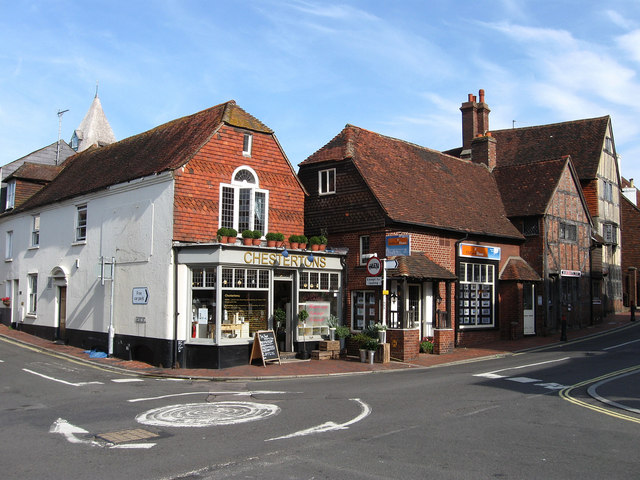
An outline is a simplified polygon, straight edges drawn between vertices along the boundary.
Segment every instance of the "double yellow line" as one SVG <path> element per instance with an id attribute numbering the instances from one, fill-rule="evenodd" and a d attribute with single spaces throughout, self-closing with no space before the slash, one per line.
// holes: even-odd
<path id="1" fill-rule="evenodd" d="M 606 374 L 599 377 L 587 380 L 571 386 L 564 389 L 559 392 L 560 397 L 574 404 L 606 415 L 640 424 L 640 418 L 625 414 L 618 411 L 603 407 L 590 404 L 581 400 L 579 400 L 571 396 L 571 391 L 578 388 L 610 378 L 640 370 L 640 365 L 636 365 L 628 368 Z"/>

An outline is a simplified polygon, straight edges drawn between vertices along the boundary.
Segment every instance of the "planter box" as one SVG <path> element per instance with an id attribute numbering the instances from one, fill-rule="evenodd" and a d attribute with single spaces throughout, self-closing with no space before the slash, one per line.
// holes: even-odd
<path id="1" fill-rule="evenodd" d="M 311 353 L 311 358 L 315 360 L 328 360 L 332 358 L 332 352 L 330 351 L 314 350 Z"/>
<path id="2" fill-rule="evenodd" d="M 391 349 L 389 343 L 385 343 L 379 345 L 376 351 L 374 359 L 375 363 L 390 363 L 390 353 Z"/>
<path id="3" fill-rule="evenodd" d="M 319 350 L 330 351 L 339 351 L 340 349 L 340 342 L 337 340 L 332 341 L 328 340 L 330 341 L 320 341 L 319 344 Z"/>

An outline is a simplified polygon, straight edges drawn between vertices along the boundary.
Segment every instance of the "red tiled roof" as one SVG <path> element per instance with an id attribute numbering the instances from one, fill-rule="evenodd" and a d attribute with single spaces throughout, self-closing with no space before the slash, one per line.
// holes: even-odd
<path id="1" fill-rule="evenodd" d="M 506 212 L 509 217 L 534 216 L 545 214 L 549 203 L 557 186 L 569 158 L 559 158 L 561 159 L 542 161 L 519 165 L 511 165 L 494 168 L 493 173 L 496 180 Z"/>
<path id="2" fill-rule="evenodd" d="M 431 280 L 456 280 L 456 276 L 448 270 L 432 261 L 422 252 L 411 252 L 411 256 L 390 257 L 390 259 L 395 258 L 398 262 L 398 268 L 389 270 L 387 274 L 391 277 L 406 277 L 416 279 Z"/>
<path id="3" fill-rule="evenodd" d="M 535 161 L 552 159 L 570 155 L 580 179 L 584 180 L 595 179 L 604 145 L 605 136 L 610 120 L 609 116 L 596 118 L 578 120 L 546 125 L 499 130 L 491 130 L 491 134 L 497 141 L 497 165 L 502 166 L 529 163 Z"/>
<path id="4" fill-rule="evenodd" d="M 521 235 L 507 218 L 495 181 L 486 167 L 446 155 L 440 152 L 353 126 L 348 124 L 335 138 L 300 164 L 301 167 L 319 162 L 352 160 L 366 183 L 392 221 L 456 231 L 520 239 Z"/>
<path id="5" fill-rule="evenodd" d="M 518 256 L 512 256 L 507 259 L 499 276 L 499 281 L 540 281 L 541 279 L 539 275 L 535 271 L 525 260 Z"/>
<path id="6" fill-rule="evenodd" d="M 74 197 L 103 189 L 109 186 L 169 170 L 173 170 L 180 167 L 193 157 L 223 123 L 263 133 L 274 133 L 268 127 L 236 105 L 233 100 L 194 114 L 174 120 L 148 131 L 100 148 L 91 148 L 70 157 L 63 165 L 63 170 L 55 180 L 23 204 L 21 208 L 26 209 Z"/>
<path id="7" fill-rule="evenodd" d="M 10 175 L 7 178 L 7 180 L 11 178 L 26 180 L 34 182 L 43 183 L 50 182 L 59 174 L 63 167 L 54 165 L 42 164 L 25 162 Z"/>

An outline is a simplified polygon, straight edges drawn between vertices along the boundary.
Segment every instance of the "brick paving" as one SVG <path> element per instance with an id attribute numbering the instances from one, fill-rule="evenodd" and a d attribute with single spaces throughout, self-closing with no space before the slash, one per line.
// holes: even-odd
<path id="1" fill-rule="evenodd" d="M 115 358 L 90 358 L 84 349 L 55 343 L 0 324 L 0 337 L 23 344 L 44 352 L 61 356 L 129 374 L 217 380 L 232 380 L 265 379 L 283 377 L 359 374 L 426 367 L 496 356 L 500 356 L 559 343 L 559 333 L 548 336 L 536 336 L 513 340 L 500 341 L 473 348 L 456 348 L 452 353 L 440 355 L 428 354 L 420 354 L 418 358 L 409 362 L 392 361 L 388 363 L 362 363 L 356 358 L 296 361 L 283 360 L 281 364 L 270 363 L 265 367 L 260 364 L 245 365 L 216 370 L 210 369 L 175 369 L 155 367 L 146 363 Z M 621 328 L 630 325 L 640 325 L 640 321 L 634 324 L 630 323 L 628 313 L 608 317 L 603 323 L 590 327 L 568 330 L 567 335 L 569 342 L 617 328 Z"/>

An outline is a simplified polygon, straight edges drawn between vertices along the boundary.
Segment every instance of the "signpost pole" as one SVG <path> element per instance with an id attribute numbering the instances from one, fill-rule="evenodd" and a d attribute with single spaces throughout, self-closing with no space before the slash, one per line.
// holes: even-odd
<path id="1" fill-rule="evenodd" d="M 381 260 L 383 267 L 383 283 L 382 290 L 383 288 L 382 317 L 382 325 L 386 327 L 386 314 L 387 292 L 387 285 L 386 281 L 387 277 L 386 272 L 386 258 Z"/>

